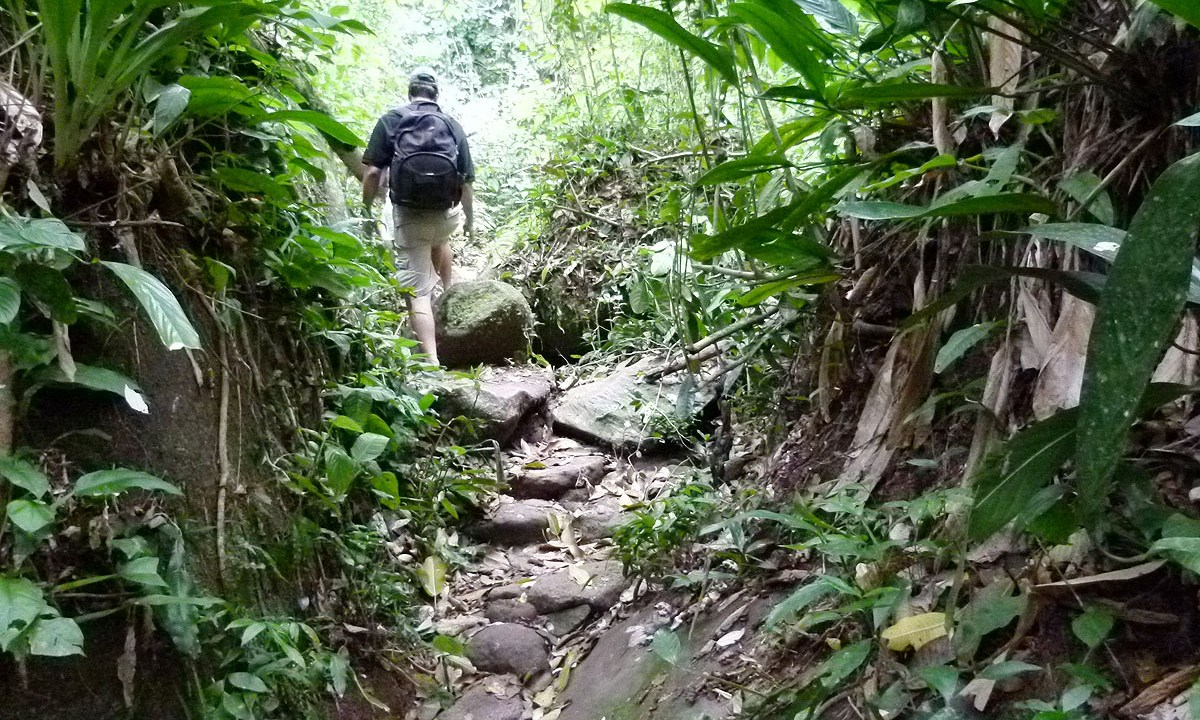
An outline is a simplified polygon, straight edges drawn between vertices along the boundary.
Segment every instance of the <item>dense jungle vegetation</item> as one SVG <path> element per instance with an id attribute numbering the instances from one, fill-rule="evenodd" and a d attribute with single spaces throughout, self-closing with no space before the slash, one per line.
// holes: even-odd
<path id="1" fill-rule="evenodd" d="M 720 718 L 1200 718 L 1200 420 L 1197 411 L 1200 283 L 1200 3 L 1186 0 L 143 0 L 3 0 L 0 12 L 0 718 L 457 718 L 454 702 L 487 683 L 456 624 L 496 585 L 480 568 L 517 562 L 470 532 L 518 473 L 545 469 L 532 434 L 503 448 L 446 388 L 483 384 L 487 370 L 431 367 L 409 335 L 393 252 L 360 202 L 361 150 L 379 115 L 404 101 L 410 69 L 429 65 L 441 77 L 443 107 L 466 127 L 478 167 L 476 233 L 453 244 L 465 272 L 517 286 L 536 317 L 528 367 L 553 369 L 561 392 L 634 369 L 670 392 L 666 414 L 644 410 L 645 443 L 612 450 L 624 515 L 610 536 L 587 542 L 555 515 L 538 550 L 587 588 L 592 552 L 619 559 L 628 588 L 612 608 L 591 612 L 586 642 L 556 647 L 543 683 L 524 678 L 509 691 L 528 717 Z M 722 710 L 585 712 L 566 700 L 588 650 L 643 609 L 662 617 L 628 642 Z M 641 690 L 640 709 L 672 683 L 660 680 Z M 683 474 L 645 469 L 669 456 Z"/>

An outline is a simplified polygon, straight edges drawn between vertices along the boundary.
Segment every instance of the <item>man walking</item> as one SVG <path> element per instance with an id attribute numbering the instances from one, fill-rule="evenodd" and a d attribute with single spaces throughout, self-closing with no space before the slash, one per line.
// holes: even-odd
<path id="1" fill-rule="evenodd" d="M 363 178 L 363 204 L 370 217 L 386 171 L 393 207 L 395 230 L 394 242 L 400 255 L 400 284 L 414 289 L 407 302 L 413 327 L 422 350 L 434 364 L 439 364 L 436 345 L 436 332 L 432 309 L 432 295 L 439 277 L 444 289 L 450 285 L 452 257 L 448 241 L 461 224 L 469 235 L 473 232 L 473 184 L 475 172 L 465 132 L 456 120 L 442 113 L 437 103 L 438 85 L 435 75 L 425 68 L 412 73 L 409 82 L 409 104 L 392 110 L 381 117 L 373 131 L 363 156 L 363 163 L 368 166 Z"/>

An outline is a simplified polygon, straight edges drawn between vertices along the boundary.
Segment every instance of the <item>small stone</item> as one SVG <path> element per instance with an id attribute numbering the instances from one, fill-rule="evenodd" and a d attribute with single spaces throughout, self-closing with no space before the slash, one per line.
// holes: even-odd
<path id="1" fill-rule="evenodd" d="M 510 503 L 501 503 L 482 520 L 469 529 L 469 534 L 478 539 L 504 545 L 517 545 L 538 542 L 544 539 L 544 535 L 549 526 L 549 514 L 565 513 L 563 508 L 556 503 L 535 499 L 529 499 Z"/>
<path id="2" fill-rule="evenodd" d="M 547 614 L 546 618 L 551 632 L 560 637 L 578 629 L 591 616 L 591 607 L 585 604 Z"/>
<path id="3" fill-rule="evenodd" d="M 486 624 L 488 620 L 477 615 L 461 615 L 456 617 L 439 620 L 435 625 L 435 631 L 442 635 L 457 636 L 473 628 Z"/>
<path id="4" fill-rule="evenodd" d="M 484 612 L 486 617 L 490 622 L 509 623 L 528 623 L 534 621 L 538 615 L 536 608 L 529 603 L 516 599 L 497 599 L 489 604 Z"/>
<path id="5" fill-rule="evenodd" d="M 505 600 L 518 598 L 524 593 L 525 585 L 520 583 L 513 583 L 507 585 L 499 586 L 494 588 L 488 592 L 489 599 L 496 600 Z"/>
<path id="6" fill-rule="evenodd" d="M 524 716 L 524 704 L 519 694 L 504 697 L 489 692 L 484 684 L 478 684 L 468 689 L 453 706 L 437 716 L 438 720 L 521 720 Z"/>
<path id="7" fill-rule="evenodd" d="M 511 673 L 521 677 L 534 674 L 548 666 L 549 657 L 544 638 L 536 631 L 523 625 L 511 623 L 500 623 L 485 627 L 471 638 L 467 646 L 467 655 L 476 668 L 485 672 L 498 673 Z"/>
<path id="8" fill-rule="evenodd" d="M 598 454 L 574 456 L 552 459 L 547 463 L 547 467 L 522 471 L 511 483 L 513 496 L 519 498 L 531 498 L 556 499 L 577 486 L 581 481 L 591 484 L 604 476 L 609 461 L 607 457 Z"/>
<path id="9" fill-rule="evenodd" d="M 575 575 L 569 567 L 535 578 L 526 588 L 526 599 L 543 614 L 555 612 L 583 604 L 599 612 L 603 612 L 616 604 L 627 583 L 619 561 L 592 561 L 575 566 Z M 580 584 L 575 578 L 586 573 L 586 583 Z"/>

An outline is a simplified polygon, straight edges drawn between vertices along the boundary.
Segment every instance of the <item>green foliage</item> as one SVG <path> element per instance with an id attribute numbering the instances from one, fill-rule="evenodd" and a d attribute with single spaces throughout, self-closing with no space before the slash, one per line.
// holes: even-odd
<path id="1" fill-rule="evenodd" d="M 653 576 L 668 572 L 672 564 L 674 554 L 694 540 L 701 526 L 718 506 L 710 486 L 700 482 L 693 481 L 678 486 L 640 507 L 631 508 L 633 517 L 614 531 L 613 540 L 618 549 L 618 555 L 627 570 Z"/>
<path id="2" fill-rule="evenodd" d="M 243 24 L 259 16 L 266 7 L 251 3 L 234 2 L 211 5 L 185 3 L 177 9 L 162 2 L 131 2 L 127 0 L 100 0 L 85 3 L 81 0 L 35 0 L 54 85 L 55 157 L 57 166 L 64 167 L 79 160 L 78 151 L 102 120 L 131 88 L 161 60 L 177 51 L 180 45 L 207 36 L 221 26 Z M 159 18 L 157 29 L 147 35 L 143 31 L 153 15 L 166 11 L 166 18 Z"/>
<path id="3" fill-rule="evenodd" d="M 605 6 L 606 11 L 634 21 L 680 48 L 699 57 L 715 69 L 731 84 L 737 85 L 739 80 L 732 56 L 721 47 L 686 30 L 668 13 L 657 9 L 623 3 L 610 3 Z"/>

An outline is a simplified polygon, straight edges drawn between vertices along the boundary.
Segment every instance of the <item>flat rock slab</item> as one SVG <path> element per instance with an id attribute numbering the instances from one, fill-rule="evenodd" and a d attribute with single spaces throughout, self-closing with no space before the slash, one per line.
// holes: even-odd
<path id="1" fill-rule="evenodd" d="M 533 543 L 542 541 L 550 523 L 549 518 L 550 514 L 563 514 L 566 510 L 557 503 L 536 499 L 529 499 L 513 502 L 501 502 L 481 520 L 468 528 L 469 534 L 476 539 L 502 545 L 517 545 Z"/>
<path id="2" fill-rule="evenodd" d="M 525 498 L 557 499 L 582 483 L 591 484 L 605 476 L 610 462 L 609 458 L 600 453 L 550 458 L 544 461 L 545 467 L 530 469 L 523 469 L 511 482 L 511 490 L 514 497 Z"/>
<path id="3" fill-rule="evenodd" d="M 469 688 L 454 705 L 437 716 L 438 720 L 522 720 L 525 715 L 525 707 L 519 692 L 495 694 L 488 689 L 485 682 Z"/>
<path id="4" fill-rule="evenodd" d="M 476 420 L 477 435 L 505 444 L 509 442 L 525 417 L 545 407 L 555 386 L 554 372 L 544 368 L 528 366 L 505 368 L 487 368 L 476 381 L 465 379 L 453 381 L 443 393 L 442 398 L 446 411 Z"/>
<path id="5" fill-rule="evenodd" d="M 591 607 L 585 604 L 547 614 L 546 618 L 548 629 L 555 635 L 560 637 L 574 631 L 583 625 L 592 613 Z"/>
<path id="6" fill-rule="evenodd" d="M 629 518 L 618 498 L 611 496 L 605 496 L 581 503 L 567 503 L 566 506 L 573 516 L 573 526 L 579 539 L 586 542 L 611 537 L 616 529 Z"/>
<path id="7" fill-rule="evenodd" d="M 545 639 L 536 631 L 524 625 L 511 623 L 499 623 L 485 627 L 472 636 L 467 645 L 467 656 L 477 669 L 487 672 L 504 674 L 509 673 L 522 677 L 529 676 L 548 668 L 549 656 Z"/>
<path id="8" fill-rule="evenodd" d="M 673 443 L 677 434 L 672 429 L 684 429 L 693 424 L 701 412 L 715 397 L 715 383 L 702 381 L 697 385 L 688 380 L 686 375 L 677 373 L 660 381 L 646 382 L 643 375 L 663 363 L 657 358 L 649 358 L 638 363 L 615 370 L 605 377 L 577 385 L 566 392 L 552 408 L 556 430 L 565 434 L 609 446 L 619 451 L 627 452 Z"/>
<path id="9" fill-rule="evenodd" d="M 526 600 L 533 605 L 543 614 L 551 613 L 586 604 L 596 611 L 603 612 L 616 604 L 627 584 L 619 561 L 588 561 L 575 566 L 575 574 L 570 567 L 537 577 L 524 587 Z"/>

